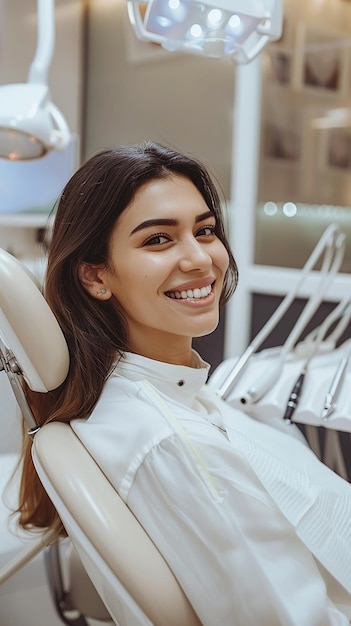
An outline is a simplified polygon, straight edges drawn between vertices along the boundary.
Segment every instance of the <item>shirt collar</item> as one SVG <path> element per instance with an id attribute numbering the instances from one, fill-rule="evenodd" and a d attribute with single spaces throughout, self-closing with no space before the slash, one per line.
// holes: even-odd
<path id="1" fill-rule="evenodd" d="M 192 366 L 187 366 L 177 365 L 161 362 L 138 355 L 133 353 L 125 352 L 112 374 L 112 376 L 122 376 L 134 381 L 139 381 L 147 379 L 156 389 L 177 401 L 181 402 L 190 406 L 193 398 L 199 391 L 207 381 L 210 365 L 201 359 L 198 353 L 192 350 Z"/>

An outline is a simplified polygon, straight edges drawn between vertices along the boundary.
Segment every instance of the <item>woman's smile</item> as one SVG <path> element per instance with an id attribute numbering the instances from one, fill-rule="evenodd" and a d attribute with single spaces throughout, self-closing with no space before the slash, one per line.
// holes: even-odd
<path id="1" fill-rule="evenodd" d="M 172 299 L 180 300 L 189 302 L 190 301 L 200 301 L 204 304 L 207 304 L 214 299 L 214 295 L 212 292 L 212 284 L 214 283 L 214 279 L 209 282 L 204 286 L 200 283 L 195 286 L 189 287 L 191 286 L 183 285 L 173 290 L 165 292 L 166 296 Z"/>
<path id="2" fill-rule="evenodd" d="M 130 204 L 118 219 L 113 231 L 110 243 L 110 267 L 99 274 L 104 286 L 122 309 L 128 325 L 129 350 L 160 361 L 176 362 L 180 352 L 190 359 L 192 338 L 209 334 L 217 327 L 219 318 L 219 303 L 224 279 L 228 266 L 228 253 L 216 233 L 216 218 L 193 183 L 185 177 L 175 175 L 164 179 L 153 180 L 141 187 Z"/>

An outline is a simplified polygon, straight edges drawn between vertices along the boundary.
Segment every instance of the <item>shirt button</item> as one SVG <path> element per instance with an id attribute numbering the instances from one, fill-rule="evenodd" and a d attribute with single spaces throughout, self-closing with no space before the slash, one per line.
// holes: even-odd
<path id="1" fill-rule="evenodd" d="M 177 384 L 179 386 L 183 386 L 185 383 L 185 381 L 183 380 L 179 380 Z"/>

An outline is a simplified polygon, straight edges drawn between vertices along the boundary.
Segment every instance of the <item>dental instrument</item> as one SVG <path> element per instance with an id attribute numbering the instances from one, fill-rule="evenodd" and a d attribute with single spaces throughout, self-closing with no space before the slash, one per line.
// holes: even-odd
<path id="1" fill-rule="evenodd" d="M 346 353 L 339 363 L 329 389 L 326 395 L 323 408 L 321 413 L 321 417 L 324 421 L 328 419 L 335 409 L 336 404 L 336 400 L 344 379 L 345 374 L 349 363 L 351 355 L 351 344 L 350 344 Z"/>
<path id="2" fill-rule="evenodd" d="M 280 349 L 276 362 L 259 381 L 255 382 L 241 397 L 241 404 L 248 404 L 256 402 L 269 390 L 279 377 L 288 354 L 292 351 L 299 337 L 319 306 L 334 277 L 340 268 L 343 259 L 345 248 L 345 235 L 336 224 L 332 224 L 324 232 L 301 271 L 300 278 L 294 289 L 287 294 L 268 321 L 254 338 L 217 391 L 218 395 L 224 399 L 228 398 L 240 375 L 251 357 L 270 334 L 294 301 L 307 277 L 323 253 L 324 253 L 322 265 L 319 272 L 320 280 L 315 292 L 308 301 L 303 311 L 284 344 Z"/>

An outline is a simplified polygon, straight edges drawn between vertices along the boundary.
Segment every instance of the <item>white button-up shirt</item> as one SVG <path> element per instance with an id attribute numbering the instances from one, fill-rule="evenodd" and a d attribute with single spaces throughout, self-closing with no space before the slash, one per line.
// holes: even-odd
<path id="1" fill-rule="evenodd" d="M 205 385 L 209 367 L 194 354 L 194 368 L 157 362 L 134 354 L 126 354 L 108 379 L 98 402 L 89 419 L 72 421 L 72 427 L 114 486 L 152 538 L 177 578 L 204 626 L 347 626 L 351 612 L 351 485 L 322 464 L 302 441 L 245 415 L 217 397 L 214 390 Z"/>

